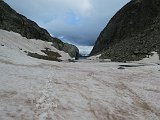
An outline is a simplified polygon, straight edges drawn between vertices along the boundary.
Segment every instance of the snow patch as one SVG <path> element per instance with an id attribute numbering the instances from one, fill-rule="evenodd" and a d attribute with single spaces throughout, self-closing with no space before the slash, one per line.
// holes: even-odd
<path id="1" fill-rule="evenodd" d="M 42 50 L 46 49 L 44 48 L 48 48 L 52 51 L 59 53 L 62 57 L 60 57 L 61 60 L 65 60 L 70 59 L 70 57 L 67 52 L 66 54 L 64 51 L 60 51 L 58 50 L 54 47 L 53 47 L 51 42 L 47 42 L 40 40 L 32 39 L 28 39 L 24 37 L 23 37 L 19 34 L 18 33 L 10 32 L 4 30 L 0 30 L 0 44 L 5 46 L 1 48 L 3 51 L 4 52 L 8 52 L 9 57 L 10 55 L 15 59 L 19 57 L 17 57 L 18 55 L 21 56 L 26 56 L 26 53 L 25 52 L 37 53 L 41 55 L 45 55 L 46 54 L 41 51 Z M 14 52 L 15 54 L 13 54 Z M 16 56 L 14 55 L 16 54 Z"/>
<path id="2" fill-rule="evenodd" d="M 133 62 L 140 63 L 146 63 L 147 64 L 152 63 L 156 63 L 160 64 L 160 58 L 158 53 L 156 52 L 152 52 L 151 51 L 152 55 L 150 55 L 146 58 L 143 59 L 139 61 L 135 61 Z"/>

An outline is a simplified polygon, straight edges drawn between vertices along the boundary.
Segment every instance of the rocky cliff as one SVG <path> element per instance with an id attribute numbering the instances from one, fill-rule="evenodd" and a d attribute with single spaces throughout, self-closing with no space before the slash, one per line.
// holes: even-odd
<path id="1" fill-rule="evenodd" d="M 56 38 L 51 37 L 49 33 L 44 29 L 38 26 L 35 22 L 28 19 L 24 16 L 19 14 L 8 5 L 2 0 L 0 0 L 0 29 L 5 29 L 3 30 L 11 31 L 19 33 L 24 37 L 28 38 L 29 39 L 40 39 L 46 41 L 52 42 L 54 47 L 55 47 L 60 50 L 62 50 L 68 53 L 72 57 L 76 57 L 77 54 L 79 54 L 79 51 L 77 47 L 76 46 L 64 43 L 60 40 Z"/>
<path id="2" fill-rule="evenodd" d="M 157 51 L 160 55 L 160 1 L 158 0 L 132 0 L 127 4 L 115 14 L 108 24 L 100 34 L 90 55 L 101 54 L 101 58 L 108 58 L 112 60 L 113 61 L 124 61 L 139 60 L 143 58 L 147 55 L 151 54 L 152 51 Z"/>

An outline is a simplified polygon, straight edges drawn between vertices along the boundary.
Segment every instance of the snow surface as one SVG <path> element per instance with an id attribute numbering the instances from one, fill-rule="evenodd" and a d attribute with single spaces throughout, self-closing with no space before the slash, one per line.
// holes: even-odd
<path id="1" fill-rule="evenodd" d="M 66 62 L 58 62 L 42 60 L 30 57 L 25 54 L 23 50 L 40 52 L 40 49 L 46 45 L 49 46 L 49 43 L 45 43 L 42 41 L 31 40 L 31 42 L 17 34 L 0 30 L 0 102 L 0 120 L 160 120 L 160 67 L 157 63 L 148 64 L 144 64 L 144 66 L 134 67 L 125 67 L 125 69 L 118 69 L 120 65 L 140 65 L 137 63 L 124 63 L 104 62 L 100 62 L 92 60 L 82 60 L 79 62 L 72 63 Z M 22 50 L 18 49 L 22 47 Z"/>
<path id="2" fill-rule="evenodd" d="M 155 63 L 160 64 L 160 60 L 159 56 L 157 52 L 152 52 L 152 55 L 150 55 L 147 57 L 139 61 L 133 61 L 136 63 L 148 63 L 146 64 L 151 63 Z"/>

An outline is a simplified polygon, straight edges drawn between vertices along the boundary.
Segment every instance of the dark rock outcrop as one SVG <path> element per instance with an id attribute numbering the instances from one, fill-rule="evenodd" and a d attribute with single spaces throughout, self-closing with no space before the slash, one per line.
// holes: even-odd
<path id="1" fill-rule="evenodd" d="M 34 53 L 28 52 L 28 56 L 29 56 L 40 59 L 48 60 L 52 61 L 56 61 L 60 62 L 63 61 L 59 59 L 61 56 L 59 53 L 52 51 L 48 48 L 45 48 L 45 50 L 41 50 L 42 52 L 46 54 L 47 55 L 41 55 L 37 53 Z"/>
<path id="2" fill-rule="evenodd" d="M 44 29 L 38 26 L 35 22 L 28 19 L 24 16 L 20 14 L 19 14 L 8 5 L 2 0 L 0 0 L 0 29 L 4 29 L 4 30 L 16 32 L 29 39 L 38 39 L 50 42 L 52 42 L 54 47 L 55 47 L 60 50 L 62 50 L 66 52 L 72 57 L 76 57 L 74 53 L 75 53 L 79 52 L 77 47 L 73 45 L 69 45 L 56 38 L 51 37 L 49 33 Z"/>
<path id="3" fill-rule="evenodd" d="M 71 44 L 65 43 L 63 48 L 64 52 L 65 50 L 68 54 L 69 52 L 71 57 L 75 57 L 76 61 L 79 57 L 79 49 L 75 47 Z"/>
<path id="4" fill-rule="evenodd" d="M 100 58 L 108 58 L 112 60 L 113 61 L 124 61 L 139 60 L 143 58 L 147 55 L 151 54 L 152 51 L 157 51 L 160 55 L 160 0 L 132 0 L 120 10 L 113 17 L 109 22 L 108 24 L 100 34 L 100 35 L 97 40 L 93 49 L 90 54 L 91 55 L 102 54 Z"/>

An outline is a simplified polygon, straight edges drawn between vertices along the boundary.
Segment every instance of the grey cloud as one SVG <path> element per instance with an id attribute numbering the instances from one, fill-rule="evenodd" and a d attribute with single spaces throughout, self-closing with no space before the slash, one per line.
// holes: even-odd
<path id="1" fill-rule="evenodd" d="M 6 0 L 6 2 L 18 12 L 35 21 L 42 27 L 46 28 L 50 33 L 57 37 L 61 37 L 64 36 L 62 40 L 71 42 L 71 43 L 83 45 L 93 45 L 99 34 L 103 29 L 106 25 L 108 21 L 115 13 L 118 10 L 125 4 L 130 1 L 128 0 Z"/>

